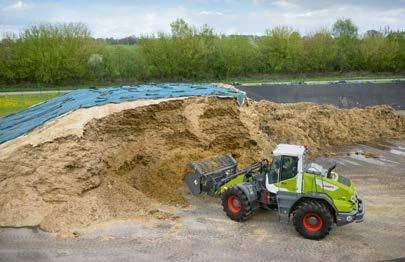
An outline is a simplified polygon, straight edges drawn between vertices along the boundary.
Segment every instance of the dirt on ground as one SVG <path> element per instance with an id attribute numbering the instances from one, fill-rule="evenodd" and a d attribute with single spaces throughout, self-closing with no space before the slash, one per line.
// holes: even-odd
<path id="1" fill-rule="evenodd" d="M 314 157 L 333 145 L 351 144 L 389 138 L 405 138 L 405 118 L 395 114 L 389 106 L 376 106 L 363 109 L 338 109 L 332 106 L 321 106 L 307 103 L 289 104 L 277 104 L 266 101 L 256 102 L 250 101 L 247 105 L 239 107 L 235 100 L 210 97 L 194 97 L 129 108 L 93 119 L 80 126 L 82 132 L 43 138 L 42 142 L 37 139 L 34 143 L 28 143 L 31 134 L 0 146 L 0 226 L 38 226 L 44 230 L 52 232 L 64 232 L 111 220 L 123 220 L 138 217 L 147 217 L 158 219 L 177 219 L 169 210 L 171 206 L 182 207 L 188 205 L 183 196 L 185 191 L 182 179 L 188 162 L 212 157 L 230 151 L 238 161 L 240 167 L 264 158 L 271 158 L 271 152 L 277 143 L 306 144 Z M 52 135 L 52 124 L 46 132 Z M 97 111 L 93 109 L 93 114 L 97 115 Z"/>

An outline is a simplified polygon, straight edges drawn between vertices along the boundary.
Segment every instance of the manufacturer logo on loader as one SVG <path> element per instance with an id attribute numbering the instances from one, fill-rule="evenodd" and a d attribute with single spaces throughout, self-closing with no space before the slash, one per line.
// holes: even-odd
<path id="1" fill-rule="evenodd" d="M 331 191 L 335 191 L 340 188 L 330 183 L 326 182 L 322 180 L 316 179 L 316 184 L 321 187 L 325 189 L 326 190 Z"/>

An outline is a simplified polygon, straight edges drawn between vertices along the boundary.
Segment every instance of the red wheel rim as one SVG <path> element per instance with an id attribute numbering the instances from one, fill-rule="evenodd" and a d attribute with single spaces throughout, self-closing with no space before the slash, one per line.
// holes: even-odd
<path id="1" fill-rule="evenodd" d="M 234 213 L 238 213 L 241 209 L 241 204 L 239 200 L 235 195 L 231 195 L 228 199 L 228 207 L 230 211 Z"/>
<path id="2" fill-rule="evenodd" d="M 317 214 L 311 213 L 307 213 L 303 218 L 303 223 L 304 227 L 307 231 L 314 232 L 318 231 L 322 228 L 323 222 L 322 218 Z"/>

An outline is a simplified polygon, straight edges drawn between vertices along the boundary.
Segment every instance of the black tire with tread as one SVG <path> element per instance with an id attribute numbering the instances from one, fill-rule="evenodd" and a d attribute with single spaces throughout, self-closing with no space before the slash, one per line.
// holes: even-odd
<path id="1" fill-rule="evenodd" d="M 323 239 L 327 235 L 328 235 L 332 227 L 333 223 L 333 218 L 328 208 L 324 204 L 314 200 L 306 200 L 298 205 L 293 212 L 293 223 L 296 230 L 299 233 L 305 238 L 316 240 Z M 311 232 L 305 229 L 303 222 L 304 215 L 308 213 L 314 213 L 318 215 L 322 218 L 323 222 L 321 229 L 315 232 Z"/>
<path id="2" fill-rule="evenodd" d="M 223 209 L 228 217 L 233 220 L 238 222 L 242 222 L 248 219 L 252 213 L 253 211 L 249 201 L 247 197 L 242 190 L 237 187 L 233 187 L 228 189 L 223 193 L 221 198 L 222 200 Z M 228 205 L 228 200 L 232 195 L 236 196 L 239 200 L 241 204 L 241 210 L 237 213 L 232 212 L 229 208 Z"/>

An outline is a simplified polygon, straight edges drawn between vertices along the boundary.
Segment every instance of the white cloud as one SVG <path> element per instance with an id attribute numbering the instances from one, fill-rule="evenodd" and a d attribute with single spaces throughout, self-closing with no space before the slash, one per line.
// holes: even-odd
<path id="1" fill-rule="evenodd" d="M 21 1 L 17 1 L 16 3 L 9 5 L 4 8 L 5 11 L 26 11 L 32 8 L 33 6 L 32 4 L 28 4 Z"/>
<path id="2" fill-rule="evenodd" d="M 211 11 L 207 11 L 203 10 L 205 11 L 200 11 L 199 14 L 202 15 L 215 15 L 220 16 L 225 15 L 221 12 L 217 12 L 217 11 L 215 12 Z"/>
<path id="3" fill-rule="evenodd" d="M 125 37 L 130 35 L 134 35 L 138 36 L 143 35 L 151 35 L 160 32 L 170 32 L 170 23 L 178 18 L 182 18 L 188 23 L 193 24 L 193 19 L 191 19 L 190 14 L 187 10 L 181 7 L 176 7 L 164 10 L 164 12 L 160 12 L 152 8 L 142 8 L 137 6 L 129 7 L 114 6 L 107 9 L 102 8 L 93 12 L 86 10 L 81 11 L 66 9 L 60 12 L 56 12 L 51 15 L 48 20 L 52 23 L 78 22 L 82 22 L 89 25 L 93 35 L 96 37 Z"/>
<path id="4" fill-rule="evenodd" d="M 202 4 L 178 6 L 168 4 L 164 6 L 154 4 L 140 3 L 136 4 L 132 3 L 118 4 L 101 1 L 98 5 L 84 4 L 77 6 L 60 2 L 37 2 L 33 8 L 26 12 L 10 12 L 0 8 L 0 25 L 9 25 L 8 28 L 2 27 L 0 31 L 15 31 L 15 27 L 20 29 L 33 24 L 46 23 L 81 22 L 88 24 L 94 37 L 125 37 L 131 35 L 150 35 L 159 32 L 170 32 L 170 23 L 178 18 L 182 18 L 187 22 L 197 27 L 207 24 L 213 27 L 217 33 L 232 34 L 236 33 L 245 34 L 262 34 L 266 29 L 279 25 L 285 25 L 293 28 L 304 34 L 311 33 L 320 28 L 330 27 L 339 18 L 351 18 L 356 25 L 358 25 L 361 33 L 369 29 L 380 29 L 387 25 L 394 30 L 405 30 L 405 6 L 394 7 L 390 6 L 378 7 L 348 3 L 323 4 L 315 7 L 307 7 L 297 1 L 288 1 L 252 0 L 248 1 L 236 0 L 228 0 L 230 4 L 225 4 L 220 0 L 195 0 Z M 13 6 L 18 9 L 29 4 L 16 2 Z M 211 8 L 208 6 L 214 2 L 219 3 Z"/>
<path id="5" fill-rule="evenodd" d="M 291 2 L 293 1 L 283 0 L 275 0 L 277 1 L 271 0 L 253 0 L 253 4 L 257 6 L 270 6 L 283 9 L 291 9 L 299 7 L 299 6 L 293 3 Z"/>
<path id="6" fill-rule="evenodd" d="M 276 1 L 271 3 L 273 6 L 285 9 L 290 9 L 297 8 L 298 6 L 288 1 L 284 0 L 279 0 L 281 1 Z"/>

